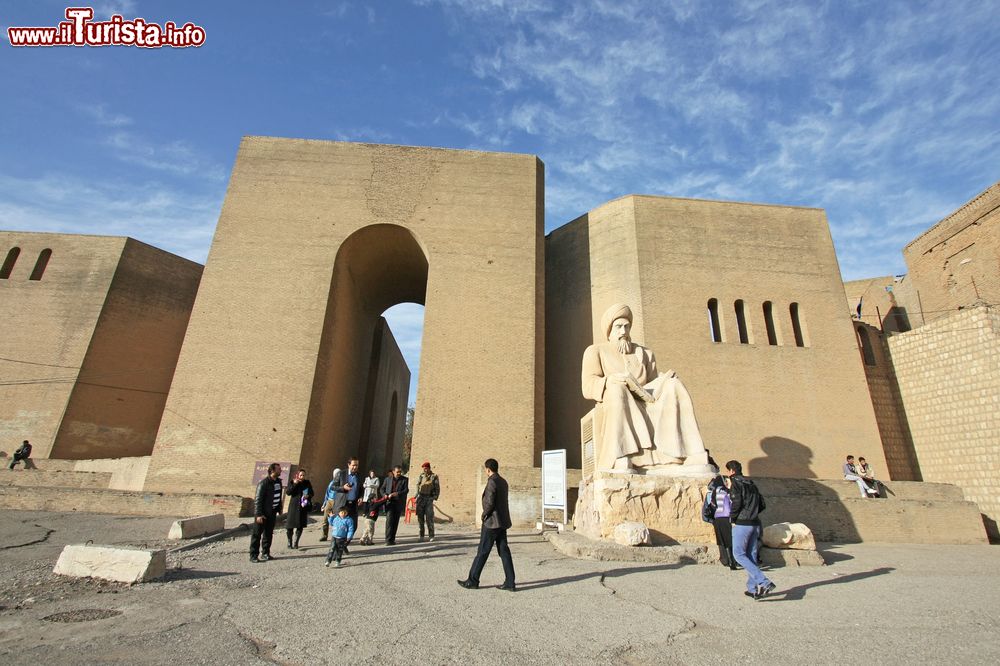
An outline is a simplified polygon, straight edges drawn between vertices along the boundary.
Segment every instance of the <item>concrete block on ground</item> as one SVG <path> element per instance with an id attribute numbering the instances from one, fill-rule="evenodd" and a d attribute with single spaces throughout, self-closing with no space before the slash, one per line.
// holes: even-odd
<path id="1" fill-rule="evenodd" d="M 168 535 L 168 539 L 190 539 L 208 535 L 225 530 L 225 516 L 221 513 L 214 513 L 175 521 L 170 528 Z"/>
<path id="2" fill-rule="evenodd" d="M 71 544 L 65 546 L 53 570 L 54 574 L 76 577 L 87 577 L 126 583 L 142 582 L 162 578 L 166 570 L 166 550 L 147 550 L 121 547 L 78 544 Z"/>

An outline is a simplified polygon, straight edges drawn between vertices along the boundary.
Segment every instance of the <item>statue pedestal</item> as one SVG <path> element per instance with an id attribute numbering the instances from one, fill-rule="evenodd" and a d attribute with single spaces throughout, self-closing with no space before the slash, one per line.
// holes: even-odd
<path id="1" fill-rule="evenodd" d="M 612 539 L 616 526 L 624 522 L 635 521 L 644 523 L 649 530 L 653 545 L 668 545 L 680 542 L 689 543 L 716 544 L 713 525 L 702 521 L 701 511 L 708 482 L 714 475 L 710 467 L 703 470 L 690 466 L 676 466 L 677 475 L 667 476 L 667 467 L 655 474 L 630 474 L 601 471 L 596 471 L 581 482 L 574 520 L 575 531 L 594 539 Z"/>

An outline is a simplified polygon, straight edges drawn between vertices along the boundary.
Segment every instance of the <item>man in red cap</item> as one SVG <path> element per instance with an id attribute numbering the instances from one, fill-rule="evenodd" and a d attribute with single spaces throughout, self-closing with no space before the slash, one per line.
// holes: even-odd
<path id="1" fill-rule="evenodd" d="M 423 542 L 425 538 L 425 521 L 427 528 L 427 532 L 430 541 L 434 541 L 434 512 L 433 503 L 438 499 L 440 492 L 440 486 L 438 476 L 432 472 L 430 462 L 423 462 L 422 471 L 416 484 L 416 511 L 419 527 L 419 541 Z"/>

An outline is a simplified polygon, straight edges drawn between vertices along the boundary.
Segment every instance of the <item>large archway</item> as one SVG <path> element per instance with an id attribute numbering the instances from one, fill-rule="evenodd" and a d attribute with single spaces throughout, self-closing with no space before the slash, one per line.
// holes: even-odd
<path id="1" fill-rule="evenodd" d="M 387 449 L 379 434 L 371 381 L 377 328 L 387 307 L 408 301 L 425 306 L 412 456 L 432 461 L 443 482 L 439 509 L 461 520 L 475 518 L 477 476 L 486 457 L 497 458 L 505 469 L 535 465 L 544 440 L 544 307 L 543 165 L 535 156 L 246 136 L 241 145 L 166 404 L 144 487 L 148 490 L 253 494 L 257 476 L 273 461 L 308 467 L 317 487 L 349 456 Z M 396 429 L 404 422 L 405 399 L 397 392 Z"/>
<path id="2" fill-rule="evenodd" d="M 304 438 L 301 463 L 314 469 L 313 478 L 326 479 L 333 468 L 344 465 L 349 457 L 358 456 L 362 469 L 374 468 L 379 474 L 402 459 L 402 429 L 405 419 L 410 375 L 382 315 L 389 307 L 402 303 L 424 304 L 429 264 L 427 253 L 412 231 L 394 224 L 376 224 L 361 228 L 344 240 L 336 256 Z"/>

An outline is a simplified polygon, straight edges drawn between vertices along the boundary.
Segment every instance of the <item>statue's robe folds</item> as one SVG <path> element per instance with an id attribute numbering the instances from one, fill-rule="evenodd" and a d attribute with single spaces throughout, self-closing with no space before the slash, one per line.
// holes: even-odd
<path id="1" fill-rule="evenodd" d="M 633 343 L 633 352 L 625 356 L 618 351 L 617 344 L 609 342 L 588 347 L 583 357 L 582 374 L 582 390 L 585 397 L 596 401 L 594 420 L 595 457 L 598 469 L 611 470 L 617 458 L 629 456 L 629 466 L 644 467 L 685 462 L 689 464 L 706 464 L 707 456 L 695 417 L 690 395 L 680 380 L 672 373 L 659 375 L 653 351 Z M 627 385 L 609 382 L 607 377 L 619 373 L 629 373 L 653 398 L 654 402 L 647 402 L 635 396 Z"/>

